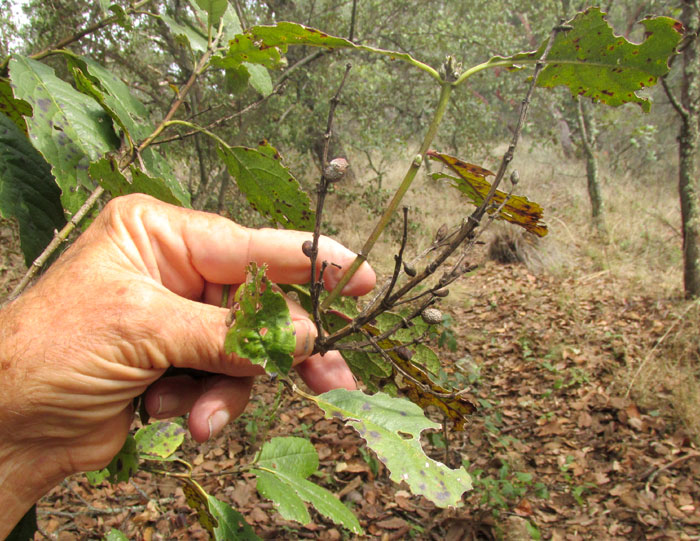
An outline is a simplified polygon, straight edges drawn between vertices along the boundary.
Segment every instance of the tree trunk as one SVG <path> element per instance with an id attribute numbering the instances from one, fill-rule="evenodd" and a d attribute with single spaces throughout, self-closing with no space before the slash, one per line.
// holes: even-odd
<path id="1" fill-rule="evenodd" d="M 700 45 L 697 39 L 693 39 L 683 52 L 683 69 L 681 103 L 683 110 L 679 141 L 679 190 L 683 235 L 684 273 L 684 288 L 686 297 L 700 297 L 700 215 L 696 160 L 699 133 L 698 124 L 700 117 L 700 61 Z M 696 1 L 684 0 L 682 19 L 688 33 L 697 35 L 700 25 L 700 14 Z"/>
<path id="2" fill-rule="evenodd" d="M 594 120 L 590 109 L 582 104 L 582 99 L 578 96 L 578 119 L 584 151 L 586 158 L 587 184 L 588 192 L 591 205 L 592 218 L 592 222 L 599 234 L 606 234 L 603 203 L 598 172 L 598 165 L 595 150 L 595 143 Z"/>

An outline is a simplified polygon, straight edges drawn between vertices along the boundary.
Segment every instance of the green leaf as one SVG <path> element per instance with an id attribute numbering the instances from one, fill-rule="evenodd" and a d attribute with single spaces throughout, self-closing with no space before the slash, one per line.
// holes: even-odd
<path id="1" fill-rule="evenodd" d="M 250 75 L 249 81 L 252 87 L 263 96 L 267 96 L 271 94 L 273 90 L 273 83 L 268 70 L 264 67 L 259 65 L 244 63 L 243 65 L 248 71 Z"/>
<path id="2" fill-rule="evenodd" d="M 551 50 L 547 58 L 547 64 L 540 74 L 537 85 L 543 87 L 567 86 L 574 97 L 582 95 L 611 106 L 617 106 L 629 102 L 638 103 L 646 113 L 650 110 L 652 101 L 636 93 L 643 88 L 655 85 L 658 79 L 669 71 L 668 63 L 682 37 L 682 26 L 675 20 L 665 17 L 648 18 L 640 22 L 645 28 L 645 40 L 637 45 L 615 34 L 599 8 L 588 8 L 568 23 L 573 29 L 557 34 Z M 520 62 L 533 61 L 541 57 L 546 46 L 546 41 L 537 51 L 518 54 L 508 58 L 494 57 L 488 62 L 502 65 L 505 60 L 516 65 Z"/>
<path id="3" fill-rule="evenodd" d="M 28 128 L 24 116 L 32 116 L 32 108 L 26 101 L 15 98 L 9 80 L 0 77 L 0 113 L 5 115 L 16 124 L 21 131 L 28 135 Z"/>
<path id="4" fill-rule="evenodd" d="M 0 114 L 0 214 L 6 218 L 13 217 L 17 219 L 20 230 L 20 243 L 27 267 L 36 259 L 50 242 L 56 229 L 61 229 L 65 223 L 60 197 L 60 191 L 53 178 L 50 166 L 19 129 L 7 116 Z"/>
<path id="5" fill-rule="evenodd" d="M 315 448 L 308 439 L 297 437 L 276 437 L 265 443 L 261 450 L 256 465 L 262 467 L 292 473 L 303 478 L 307 478 L 318 470 L 319 462 L 318 455 Z"/>
<path id="6" fill-rule="evenodd" d="M 119 530 L 112 528 L 103 539 L 105 541 L 128 541 L 128 537 L 124 533 Z"/>
<path id="7" fill-rule="evenodd" d="M 103 94 L 104 108 L 120 127 L 136 142 L 144 139 L 153 132 L 154 126 L 150 121 L 150 117 L 146 108 L 138 99 L 134 97 L 127 85 L 110 71 L 91 59 L 83 58 L 65 51 L 64 55 L 70 67 L 78 67 L 99 91 Z M 164 195 L 159 195 L 163 188 L 154 188 L 158 191 L 144 191 L 148 188 L 136 190 L 159 198 L 165 201 L 184 206 L 190 207 L 190 196 L 174 175 L 167 161 L 153 148 L 148 148 L 141 152 L 139 164 L 146 169 L 142 171 L 146 176 L 158 179 L 167 189 Z"/>
<path id="8" fill-rule="evenodd" d="M 97 485 L 106 480 L 113 484 L 127 481 L 139 469 L 139 455 L 136 440 L 129 434 L 122 448 L 112 460 L 105 469 L 90 472 L 86 472 L 86 476 L 92 485 Z"/>
<path id="9" fill-rule="evenodd" d="M 214 530 L 214 539 L 218 541 L 260 541 L 260 539 L 255 533 L 242 514 L 227 504 L 219 500 L 213 496 L 209 495 L 208 500 L 209 511 L 217 520 L 218 524 Z"/>
<path id="10" fill-rule="evenodd" d="M 185 430 L 180 424 L 170 421 L 157 421 L 141 428 L 133 435 L 137 445 L 137 450 L 141 459 L 149 459 L 153 460 L 166 459 L 174 453 L 184 441 Z"/>
<path id="11" fill-rule="evenodd" d="M 393 60 L 402 60 L 411 63 L 416 63 L 413 57 L 407 54 L 365 46 L 355 44 L 346 39 L 330 35 L 317 29 L 290 22 L 280 22 L 274 25 L 253 26 L 243 35 L 249 37 L 249 42 L 246 46 L 253 46 L 263 53 L 277 47 L 282 53 L 286 52 L 289 45 L 297 45 L 319 47 L 328 49 L 349 48 L 361 51 L 365 51 L 386 56 Z"/>
<path id="12" fill-rule="evenodd" d="M 293 325 L 289 309 L 283 296 L 273 290 L 270 283 L 265 277 L 265 267 L 258 268 L 254 262 L 248 266 L 248 276 L 246 282 L 236 290 L 235 301 L 239 307 L 235 314 L 235 321 L 225 337 L 225 353 L 233 353 L 265 368 L 268 373 L 287 374 L 291 368 L 296 341 Z"/>
<path id="13" fill-rule="evenodd" d="M 212 56 L 211 63 L 214 67 L 228 69 L 240 67 L 243 63 L 258 64 L 271 69 L 275 69 L 283 66 L 284 64 L 279 51 L 276 47 L 262 47 L 260 43 L 256 43 L 253 37 L 247 34 L 244 34 L 236 36 L 229 41 L 229 46 L 228 50 L 224 56 Z"/>
<path id="14" fill-rule="evenodd" d="M 305 502 L 297 493 L 293 488 L 277 475 L 262 470 L 254 469 L 251 471 L 256 475 L 257 481 L 257 490 L 261 496 L 273 502 L 277 511 L 284 519 L 298 522 L 305 525 L 311 522 L 311 518 Z"/>
<path id="15" fill-rule="evenodd" d="M 133 24 L 131 19 L 124 8 L 117 4 L 112 4 L 108 8 L 113 14 L 116 18 L 116 23 L 125 30 L 130 31 L 133 29 Z"/>
<path id="16" fill-rule="evenodd" d="M 219 154 L 226 165 L 230 174 L 234 177 L 239 188 L 248 200 L 252 208 L 268 219 L 281 225 L 286 228 L 309 231 L 313 229 L 315 214 L 310 207 L 310 199 L 290 172 L 282 163 L 275 149 L 265 142 L 257 149 L 243 147 L 219 148 Z"/>
<path id="17" fill-rule="evenodd" d="M 167 25 L 171 33 L 178 38 L 183 43 L 194 51 L 199 52 L 205 52 L 208 47 L 208 43 L 207 36 L 203 34 L 200 30 L 186 23 L 185 24 L 181 24 L 166 14 L 161 14 L 159 16 L 163 22 Z"/>
<path id="18" fill-rule="evenodd" d="M 229 6 L 228 0 L 195 0 L 198 6 L 208 14 L 208 25 L 211 27 L 217 27 L 222 17 Z"/>
<path id="19" fill-rule="evenodd" d="M 35 114 L 26 119 L 32 143 L 52 166 L 52 171 L 62 192 L 61 198 L 64 208 L 70 213 L 76 213 L 94 186 L 88 174 L 89 163 L 109 151 L 116 149 L 120 142 L 113 129 L 111 119 L 93 99 L 79 92 L 55 76 L 53 69 L 41 63 L 22 56 L 14 56 L 10 62 L 10 74 L 16 96 L 30 103 Z"/>
<path id="20" fill-rule="evenodd" d="M 357 534 L 361 534 L 362 530 L 356 517 L 331 492 L 310 482 L 306 478 L 318 470 L 318 456 L 314 447 L 309 441 L 303 438 L 291 437 L 279 438 L 274 438 L 264 445 L 254 471 L 258 480 L 257 488 L 261 495 L 273 501 L 284 518 L 306 524 L 311 521 L 304 502 L 310 503 L 323 515 Z"/>
<path id="21" fill-rule="evenodd" d="M 189 206 L 189 197 L 180 184 L 172 178 L 170 183 L 165 179 L 151 177 L 132 164 L 129 169 L 131 176 L 130 181 L 121 173 L 115 159 L 111 157 L 105 157 L 89 165 L 89 175 L 114 197 L 134 193 L 142 193 L 147 194 L 169 203 L 181 206 Z"/>
<path id="22" fill-rule="evenodd" d="M 344 389 L 336 389 L 312 398 L 323 410 L 327 418 L 336 417 L 348 420 L 348 424 L 357 430 L 384 465 L 389 469 L 391 479 L 398 483 L 405 480 L 414 494 L 425 496 L 439 507 L 462 506 L 461 495 L 472 488 L 471 479 L 465 468 L 453 470 L 425 455 L 420 443 L 421 432 L 426 429 L 437 429 L 441 426 L 425 418 L 422 409 L 408 400 L 390 397 L 382 392 L 369 396 L 359 391 L 348 391 Z"/>
<path id="23" fill-rule="evenodd" d="M 212 539 L 224 541 L 228 540 L 237 541 L 259 541 L 260 539 L 247 523 L 242 515 L 225 503 L 208 494 L 197 482 L 192 479 L 184 478 L 182 487 L 188 505 L 197 512 L 199 522 L 209 533 Z"/>

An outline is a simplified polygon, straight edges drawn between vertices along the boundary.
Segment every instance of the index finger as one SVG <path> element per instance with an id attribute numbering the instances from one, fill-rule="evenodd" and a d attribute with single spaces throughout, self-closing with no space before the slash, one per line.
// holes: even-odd
<path id="1" fill-rule="evenodd" d="M 191 298 L 204 289 L 203 281 L 221 284 L 235 284 L 245 282 L 246 266 L 251 262 L 268 265 L 268 279 L 278 283 L 305 283 L 310 281 L 310 260 L 302 251 L 302 242 L 312 239 L 312 233 L 284 230 L 246 228 L 218 215 L 190 210 L 163 203 L 147 196 L 140 195 L 117 198 L 112 201 L 117 219 L 109 220 L 112 230 L 129 236 L 145 266 L 144 270 L 153 275 L 170 290 Z M 318 268 L 324 260 L 331 264 L 323 276 L 327 289 L 334 287 L 357 255 L 329 237 L 322 236 L 319 240 Z M 344 294 L 361 295 L 370 291 L 376 283 L 376 276 L 366 261 L 343 289 Z"/>

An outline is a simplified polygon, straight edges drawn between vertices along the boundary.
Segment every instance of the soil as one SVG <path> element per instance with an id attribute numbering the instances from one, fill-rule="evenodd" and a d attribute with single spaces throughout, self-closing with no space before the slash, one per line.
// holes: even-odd
<path id="1" fill-rule="evenodd" d="M 294 396 L 284 401 L 269 434 L 309 436 L 319 453 L 321 473 L 315 480 L 336 493 L 357 515 L 368 539 L 510 540 L 531 539 L 574 540 L 700 539 L 700 452 L 687 433 L 671 417 L 667 408 L 647 409 L 625 394 L 630 370 L 640 367 L 657 341 L 676 323 L 681 302 L 636 295 L 626 297 L 604 272 L 571 278 L 532 274 L 525 266 L 488 264 L 449 296 L 453 331 L 459 341 L 457 351 L 441 350 L 451 374 L 469 383 L 480 406 L 462 432 L 447 431 L 425 439 L 427 453 L 455 468 L 464 463 L 474 477 L 475 489 L 465 494 L 463 508 L 443 510 L 389 481 L 385 467 L 364 452 L 360 437 L 335 419 L 327 421 L 315 407 Z M 69 478 L 38 504 L 40 529 L 36 539 L 97 539 L 116 527 L 132 539 L 207 539 L 176 480 L 141 472 L 129 483 L 91 487 L 82 475 Z M 194 465 L 194 476 L 213 495 L 235 506 L 263 539 L 348 539 L 351 535 L 312 511 L 312 523 L 303 526 L 282 520 L 270 503 L 259 498 L 253 476 L 227 473 L 249 460 L 255 449 L 253 433 L 264 424 L 259 405 L 273 400 L 274 386 L 259 381 L 248 412 L 213 441 L 199 446 L 187 440 L 180 455 Z"/>

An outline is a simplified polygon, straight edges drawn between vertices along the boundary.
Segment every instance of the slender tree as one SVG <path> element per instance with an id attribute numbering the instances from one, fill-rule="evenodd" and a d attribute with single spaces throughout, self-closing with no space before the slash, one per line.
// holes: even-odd
<path id="1" fill-rule="evenodd" d="M 697 0 L 682 0 L 682 21 L 686 28 L 687 35 L 691 37 L 682 51 L 682 72 L 680 101 L 675 97 L 664 78 L 664 88 L 681 120 L 679 140 L 679 193 L 682 223 L 684 266 L 684 289 L 686 297 L 691 298 L 700 297 L 700 210 L 696 162 L 700 135 L 698 123 L 700 118 L 700 46 L 697 37 L 700 26 L 700 7 Z"/>

